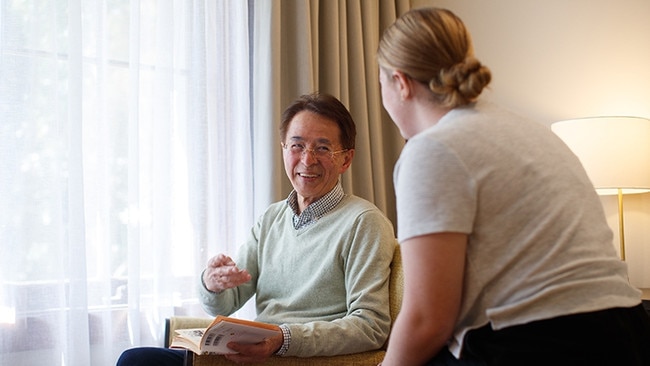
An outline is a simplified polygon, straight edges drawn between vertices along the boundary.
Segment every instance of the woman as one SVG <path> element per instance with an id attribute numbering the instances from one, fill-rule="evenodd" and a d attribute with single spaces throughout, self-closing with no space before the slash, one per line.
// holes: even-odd
<path id="1" fill-rule="evenodd" d="M 405 275 L 405 290 L 401 313 L 394 325 L 383 366 L 433 364 L 469 365 L 602 364 L 649 365 L 650 322 L 640 303 L 640 292 L 629 285 L 626 266 L 616 255 L 600 201 L 577 157 L 547 128 L 477 99 L 491 80 L 491 72 L 474 57 L 470 36 L 459 18 L 446 9 L 411 9 L 386 30 L 379 45 L 378 56 L 383 105 L 407 141 L 394 171 L 398 220 L 398 238 L 402 247 Z"/>

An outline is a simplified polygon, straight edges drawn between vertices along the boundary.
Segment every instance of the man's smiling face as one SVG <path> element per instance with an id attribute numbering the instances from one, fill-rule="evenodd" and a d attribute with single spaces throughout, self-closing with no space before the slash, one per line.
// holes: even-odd
<path id="1" fill-rule="evenodd" d="M 286 173 L 298 195 L 298 202 L 301 212 L 311 203 L 322 197 L 336 185 L 340 175 L 347 170 L 350 165 L 354 153 L 353 149 L 335 154 L 318 157 L 310 151 L 320 148 L 328 148 L 331 152 L 343 150 L 340 140 L 340 130 L 336 122 L 310 111 L 300 111 L 291 121 L 287 131 L 284 143 L 287 148 L 283 148 L 283 156 Z M 298 144 L 308 149 L 303 153 L 291 153 L 291 146 Z"/>

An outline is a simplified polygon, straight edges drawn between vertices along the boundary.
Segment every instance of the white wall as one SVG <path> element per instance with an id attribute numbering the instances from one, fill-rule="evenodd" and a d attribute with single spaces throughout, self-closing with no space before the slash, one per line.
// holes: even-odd
<path id="1" fill-rule="evenodd" d="M 580 117 L 621 115 L 650 118 L 650 0 L 412 0 L 413 7 L 434 6 L 448 8 L 461 17 L 472 34 L 476 56 L 493 71 L 493 81 L 486 97 L 548 126 L 555 121 Z M 630 271 L 630 282 L 637 287 L 650 288 L 650 193 L 624 197 L 626 255 Z M 602 197 L 603 204 L 618 247 L 618 225 L 617 202 L 615 197 Z"/>
<path id="2" fill-rule="evenodd" d="M 448 8 L 461 17 L 472 34 L 477 57 L 493 71 L 493 82 L 488 97 L 543 123 L 548 124 L 558 120 L 581 117 L 609 115 L 631 115 L 650 118 L 650 0 L 413 0 L 414 6 L 432 5 Z"/>

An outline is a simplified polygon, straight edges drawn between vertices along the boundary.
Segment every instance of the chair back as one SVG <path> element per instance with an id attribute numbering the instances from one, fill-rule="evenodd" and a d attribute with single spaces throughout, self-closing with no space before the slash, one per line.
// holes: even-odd
<path id="1" fill-rule="evenodd" d="M 389 299 L 390 315 L 393 323 L 400 311 L 403 297 L 403 289 L 404 279 L 400 246 L 398 243 L 395 248 L 394 256 L 390 267 L 391 271 L 389 282 Z"/>

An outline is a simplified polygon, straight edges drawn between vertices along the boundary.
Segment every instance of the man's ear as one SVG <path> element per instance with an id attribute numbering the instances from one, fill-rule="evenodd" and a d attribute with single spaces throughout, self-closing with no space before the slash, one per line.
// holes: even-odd
<path id="1" fill-rule="evenodd" d="M 339 171 L 339 174 L 343 174 L 350 166 L 352 162 L 355 151 L 354 149 L 351 149 L 343 153 L 344 157 L 344 162 Z"/>
<path id="2" fill-rule="evenodd" d="M 398 70 L 393 71 L 391 76 L 396 83 L 398 84 L 398 88 L 400 93 L 400 97 L 402 101 L 407 99 L 412 96 L 413 81 L 408 75 Z"/>

